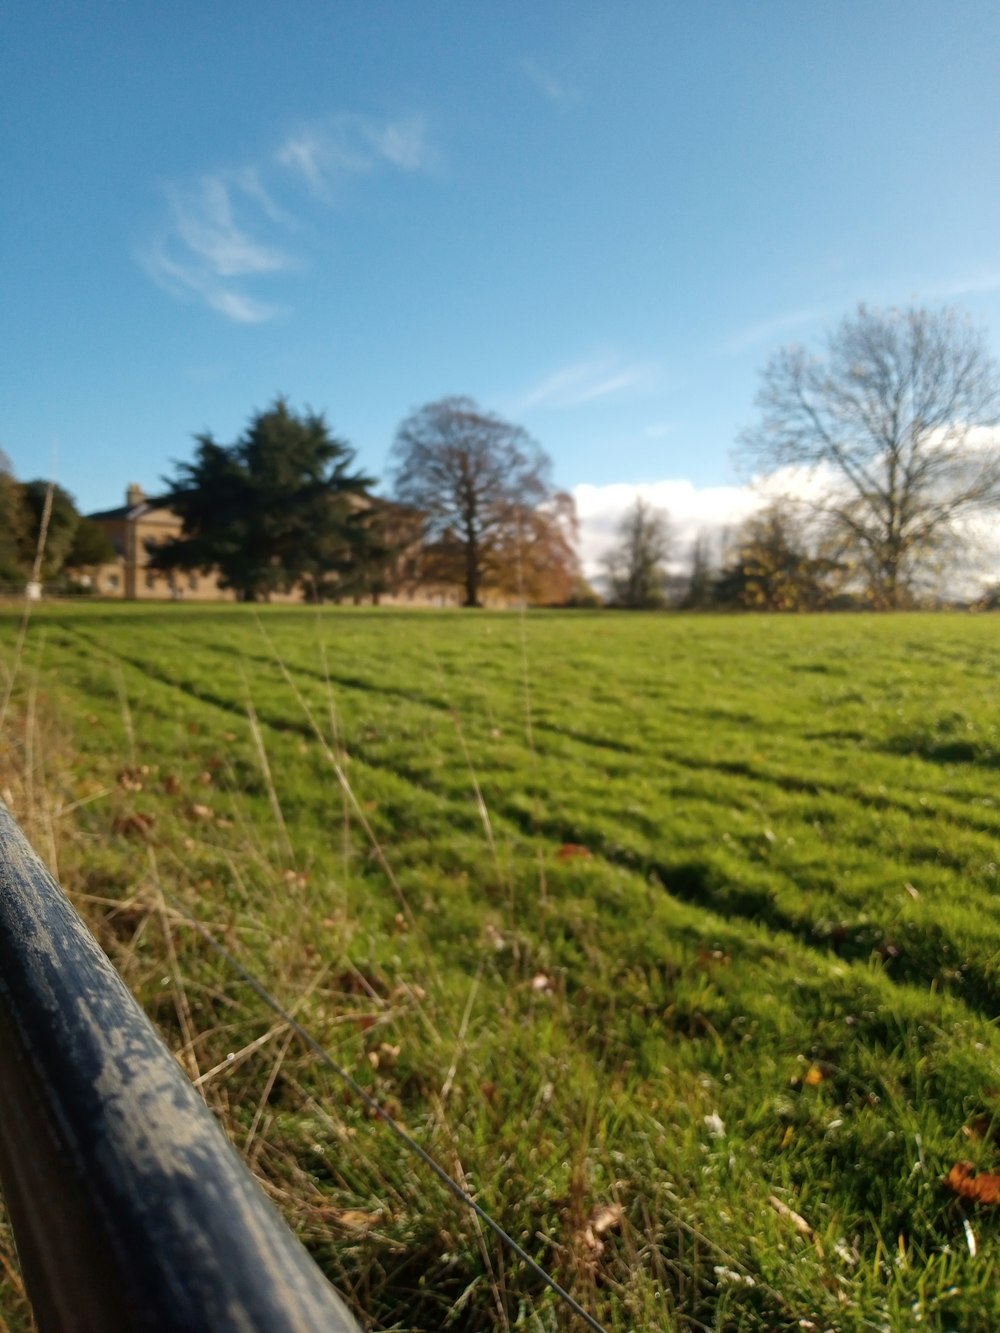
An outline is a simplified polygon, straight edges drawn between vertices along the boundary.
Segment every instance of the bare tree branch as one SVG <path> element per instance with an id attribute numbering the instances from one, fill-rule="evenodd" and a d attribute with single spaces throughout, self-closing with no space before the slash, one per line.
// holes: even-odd
<path id="1" fill-rule="evenodd" d="M 553 514 L 552 524 L 557 522 L 548 456 L 525 430 L 481 409 L 467 397 L 448 397 L 423 406 L 401 422 L 393 447 L 395 494 L 399 500 L 423 512 L 426 542 L 442 570 L 452 571 L 465 588 L 465 605 L 479 606 L 482 589 L 489 584 L 506 587 L 512 583 L 510 561 L 522 559 L 523 538 L 541 536 L 542 515 Z M 567 559 L 575 563 L 571 527 L 565 545 Z"/>
<path id="2" fill-rule="evenodd" d="M 830 474 L 830 490 L 813 505 L 832 529 L 851 539 L 868 574 L 870 594 L 878 604 L 894 607 L 905 601 L 925 560 L 953 539 L 956 521 L 972 511 L 1000 507 L 1000 445 L 988 431 L 1000 422 L 1000 368 L 987 349 L 983 335 L 956 309 L 929 310 L 921 307 L 875 311 L 862 306 L 827 337 L 824 355 L 811 358 L 800 346 L 781 349 L 765 369 L 756 402 L 761 419 L 741 440 L 743 456 L 757 469 L 772 472 L 792 466 Z"/>

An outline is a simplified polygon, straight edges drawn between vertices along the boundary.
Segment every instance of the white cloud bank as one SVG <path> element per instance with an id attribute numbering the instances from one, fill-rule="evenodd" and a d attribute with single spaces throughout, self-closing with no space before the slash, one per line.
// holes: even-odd
<path id="1" fill-rule="evenodd" d="M 578 550 L 586 578 L 601 580 L 601 556 L 615 543 L 619 521 L 638 497 L 668 514 L 672 543 L 671 570 L 679 573 L 689 569 L 693 544 L 700 535 L 707 538 L 714 559 L 721 558 L 725 541 L 753 514 L 777 499 L 802 502 L 803 515 L 837 488 L 835 475 L 826 468 L 786 468 L 746 484 L 699 487 L 687 479 L 666 479 L 642 483 L 580 484 L 572 489 L 579 521 Z M 953 595 L 974 596 L 987 584 L 1000 582 L 1000 538 L 994 513 L 973 511 L 956 522 L 954 539 L 948 545 L 946 562 L 937 576 L 930 569 L 928 588 Z M 993 431 L 983 428 L 972 433 L 972 445 L 987 448 L 995 437 Z"/>
<path id="2" fill-rule="evenodd" d="M 329 207 L 335 203 L 338 185 L 349 177 L 369 175 L 381 170 L 416 172 L 432 168 L 438 160 L 421 117 L 411 116 L 384 121 L 356 115 L 339 115 L 298 129 L 261 163 L 201 175 L 192 183 L 166 183 L 162 188 L 167 213 L 155 235 L 137 251 L 137 261 L 158 286 L 179 300 L 197 300 L 236 323 L 262 323 L 286 313 L 286 308 L 255 291 L 260 284 L 301 266 L 301 259 L 289 247 L 299 228 L 294 212 L 295 190 L 304 186 L 309 196 Z"/>
<path id="3" fill-rule="evenodd" d="M 680 569 L 686 565 L 694 539 L 702 533 L 719 542 L 727 530 L 732 531 L 766 502 L 766 496 L 748 485 L 698 487 L 687 479 L 667 479 L 645 483 L 617 483 L 601 486 L 581 484 L 573 488 L 580 528 L 579 552 L 586 576 L 591 579 L 600 573 L 602 554 L 614 543 L 618 524 L 631 505 L 640 498 L 669 515 L 675 555 L 673 563 Z"/>

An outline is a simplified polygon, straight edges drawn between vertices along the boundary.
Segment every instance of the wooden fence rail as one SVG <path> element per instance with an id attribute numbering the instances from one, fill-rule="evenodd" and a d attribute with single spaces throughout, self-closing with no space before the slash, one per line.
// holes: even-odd
<path id="1" fill-rule="evenodd" d="M 0 803 L 0 1181 L 40 1333 L 294 1333 L 359 1333 L 345 1305 L 266 1198 L 198 1095 L 6 809 Z"/>

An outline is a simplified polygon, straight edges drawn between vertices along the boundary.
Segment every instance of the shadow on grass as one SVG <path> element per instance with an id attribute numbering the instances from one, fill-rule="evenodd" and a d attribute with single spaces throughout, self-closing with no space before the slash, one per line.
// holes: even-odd
<path id="1" fill-rule="evenodd" d="M 899 921 L 892 927 L 868 920 L 818 921 L 788 912 L 766 887 L 736 884 L 706 862 L 652 860 L 617 846 L 600 846 L 600 839 L 588 839 L 588 831 L 560 829 L 551 834 L 563 842 L 587 845 L 607 863 L 659 884 L 670 896 L 730 920 L 743 921 L 792 938 L 811 949 L 836 957 L 848 963 L 877 963 L 892 982 L 921 989 L 940 988 L 986 1017 L 994 1018 L 1000 1005 L 1000 985 L 985 961 L 968 959 L 939 922 Z M 539 833 L 530 820 L 515 816 L 528 833 Z"/>
<path id="2" fill-rule="evenodd" d="M 895 756 L 912 757 L 938 764 L 972 765 L 993 771 L 1000 770 L 1000 751 L 991 746 L 972 740 L 943 736 L 929 736 L 925 734 L 900 735 L 882 747 L 883 752 Z"/>

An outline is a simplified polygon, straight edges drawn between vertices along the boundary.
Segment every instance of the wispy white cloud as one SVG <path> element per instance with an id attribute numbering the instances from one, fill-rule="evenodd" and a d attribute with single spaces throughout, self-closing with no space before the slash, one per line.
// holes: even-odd
<path id="1" fill-rule="evenodd" d="M 296 231 L 298 224 L 293 214 L 276 201 L 273 192 L 265 187 L 262 170 L 256 166 L 247 166 L 233 173 L 233 179 L 247 198 L 257 204 L 269 222 L 276 224 L 289 231 Z"/>
<path id="2" fill-rule="evenodd" d="M 580 90 L 556 75 L 532 56 L 526 56 L 519 63 L 519 68 L 533 86 L 549 101 L 564 110 L 580 101 Z"/>
<path id="3" fill-rule="evenodd" d="M 262 323 L 279 316 L 282 307 L 255 297 L 245 290 L 243 280 L 282 272 L 292 266 L 292 260 L 282 249 L 262 237 L 261 229 L 268 219 L 263 200 L 269 198 L 253 176 L 217 174 L 202 176 L 193 186 L 166 185 L 165 190 L 169 219 L 159 235 L 139 252 L 140 263 L 159 286 L 179 299 L 197 299 L 234 322 L 248 324 Z"/>
<path id="4" fill-rule="evenodd" d="M 156 235 L 135 252 L 139 263 L 160 287 L 178 299 L 197 300 L 236 323 L 261 324 L 288 312 L 286 306 L 258 295 L 256 287 L 302 266 L 302 258 L 289 248 L 290 240 L 301 230 L 293 206 L 303 206 L 302 192 L 290 188 L 296 180 L 304 182 L 310 193 L 330 206 L 334 201 L 336 183 L 342 176 L 370 174 L 379 170 L 413 172 L 427 169 L 438 160 L 420 116 L 383 120 L 345 114 L 300 129 L 262 161 L 202 175 L 193 182 L 171 182 L 162 187 L 166 216 Z"/>
<path id="5" fill-rule="evenodd" d="M 722 355 L 736 355 L 789 334 L 800 328 L 825 320 L 830 313 L 821 306 L 801 309 L 793 309 L 747 325 L 735 331 L 722 342 L 718 350 Z"/>
<path id="6" fill-rule="evenodd" d="M 400 120 L 378 124 L 367 122 L 364 130 L 365 136 L 377 156 L 393 166 L 406 171 L 422 171 L 437 166 L 440 156 L 429 142 L 425 123 L 422 117 L 413 116 Z"/>
<path id="7" fill-rule="evenodd" d="M 167 192 L 176 236 L 194 259 L 222 279 L 279 271 L 288 266 L 289 260 L 279 249 L 255 237 L 247 225 L 236 217 L 245 191 L 241 185 L 220 175 L 203 177 L 193 189 L 168 188 Z M 251 205 L 257 196 L 250 196 Z"/>
<path id="8" fill-rule="evenodd" d="M 299 129 L 287 137 L 275 155 L 278 164 L 303 180 L 313 194 L 326 201 L 331 200 L 339 183 L 346 177 L 372 173 L 383 167 L 409 172 L 425 171 L 437 165 L 439 156 L 429 139 L 424 119 L 418 115 L 383 121 L 359 115 L 340 115 Z"/>
<path id="9" fill-rule="evenodd" d="M 536 407 L 559 408 L 572 408 L 620 394 L 625 391 L 650 386 L 655 376 L 655 368 L 646 362 L 625 362 L 616 356 L 602 356 L 582 359 L 551 373 L 516 400 L 520 410 Z"/>

